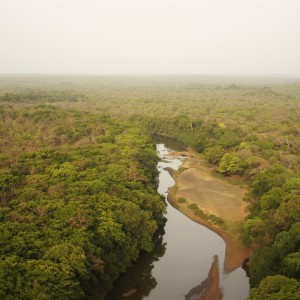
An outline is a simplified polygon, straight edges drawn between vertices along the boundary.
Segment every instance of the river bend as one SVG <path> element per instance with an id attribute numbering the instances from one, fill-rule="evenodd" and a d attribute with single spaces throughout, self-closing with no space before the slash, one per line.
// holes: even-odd
<path id="1" fill-rule="evenodd" d="M 207 299 L 238 300 L 245 300 L 249 291 L 249 282 L 244 270 L 239 268 L 229 274 L 223 272 L 225 244 L 221 237 L 205 227 L 196 223 L 168 204 L 166 216 L 167 220 L 164 229 L 157 234 L 154 253 L 143 253 L 140 257 L 127 272 L 121 275 L 119 279 L 115 282 L 113 290 L 107 295 L 106 300 L 126 299 L 131 300 L 139 300 L 143 299 L 152 300 L 202 300 L 207 290 L 212 288 L 213 296 Z M 158 192 L 167 197 L 168 189 L 175 183 L 166 168 L 178 169 L 182 163 L 182 158 L 169 155 L 171 151 L 162 144 L 158 144 L 157 148 L 160 159 L 158 164 L 159 176 Z M 122 298 L 127 293 L 131 291 L 132 295 Z"/>

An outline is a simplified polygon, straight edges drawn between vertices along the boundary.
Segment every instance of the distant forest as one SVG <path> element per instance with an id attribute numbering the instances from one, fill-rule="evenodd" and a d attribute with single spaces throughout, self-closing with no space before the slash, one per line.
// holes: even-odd
<path id="1" fill-rule="evenodd" d="M 253 250 L 248 265 L 251 287 L 249 299 L 300 299 L 300 81 L 252 79 L 185 77 L 0 77 L 0 86 L 0 299 L 102 299 L 120 273 L 126 269 L 141 251 L 152 251 L 153 235 L 164 220 L 165 202 L 156 192 L 158 159 L 151 133 L 162 134 L 177 139 L 198 152 L 214 166 L 218 176 L 247 184 L 249 188 L 246 201 L 249 205 L 249 213 L 240 233 L 241 240 Z"/>

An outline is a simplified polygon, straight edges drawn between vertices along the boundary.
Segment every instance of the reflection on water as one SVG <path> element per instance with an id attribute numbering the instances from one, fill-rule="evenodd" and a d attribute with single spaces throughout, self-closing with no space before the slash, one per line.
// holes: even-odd
<path id="1" fill-rule="evenodd" d="M 186 146 L 185 144 L 173 138 L 162 135 L 156 134 L 154 133 L 151 135 L 153 140 L 158 144 L 164 144 L 165 147 L 169 149 L 173 149 L 175 151 L 185 151 L 187 147 Z"/>
<path id="2" fill-rule="evenodd" d="M 107 300 L 113 300 L 120 299 L 128 294 L 130 295 L 125 299 L 135 300 L 139 300 L 143 299 L 149 295 L 152 289 L 156 287 L 157 283 L 156 279 L 152 276 L 153 263 L 157 261 L 164 255 L 166 248 L 166 243 L 163 243 L 164 227 L 163 225 L 157 232 L 155 238 L 155 245 L 153 250 L 151 253 L 147 253 L 143 252 L 140 256 L 138 260 L 125 272 L 127 273 L 122 274 L 114 284 L 114 288 L 106 297 Z"/>
<path id="3" fill-rule="evenodd" d="M 116 300 L 120 299 L 135 300 L 145 299 L 150 300 L 219 300 L 246 300 L 249 288 L 249 283 L 244 271 L 240 268 L 229 274 L 224 274 L 223 270 L 219 273 L 219 265 L 222 266 L 224 261 L 225 243 L 219 236 L 205 227 L 194 222 L 168 204 L 166 216 L 168 219 L 164 227 L 157 234 L 155 248 L 152 253 L 143 253 L 130 269 L 123 274 L 114 284 L 113 290 L 107 295 L 106 300 Z M 166 197 L 168 190 L 175 182 L 166 169 L 171 168 L 177 170 L 182 163 L 180 159 L 169 156 L 169 150 L 161 144 L 156 146 L 161 160 L 158 165 L 159 172 L 160 170 L 158 192 Z"/>
<path id="4" fill-rule="evenodd" d="M 185 300 L 221 300 L 223 296 L 221 286 L 220 288 L 220 284 L 219 267 L 218 256 L 214 256 L 214 260 L 211 267 L 207 278 L 204 280 L 197 286 L 191 289 L 187 295 L 185 296 Z"/>

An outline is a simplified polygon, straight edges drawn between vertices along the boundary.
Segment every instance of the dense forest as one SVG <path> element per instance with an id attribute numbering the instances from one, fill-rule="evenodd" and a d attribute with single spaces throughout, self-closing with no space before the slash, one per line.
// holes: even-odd
<path id="1" fill-rule="evenodd" d="M 1 78 L 0 83 L 1 125 L 0 129 L 1 197 L 1 239 L 0 294 L 3 299 L 76 299 L 101 297 L 111 286 L 114 279 L 137 257 L 140 250 L 151 251 L 153 234 L 162 222 L 165 203 L 155 192 L 157 157 L 149 133 L 158 133 L 176 138 L 194 149 L 214 165 L 216 175 L 237 184 L 248 184 L 249 190 L 246 200 L 249 204 L 249 213 L 241 231 L 241 240 L 254 250 L 248 264 L 251 288 L 249 299 L 300 299 L 300 81 L 256 79 L 216 78 L 205 78 L 195 77 L 152 78 L 110 77 L 96 78 L 65 77 Z"/>
<path id="2" fill-rule="evenodd" d="M 48 105 L 35 106 L 30 107 L 16 108 L 10 106 L 1 108 L 1 128 L 0 219 L 0 258 L 0 299 L 101 299 L 117 277 L 138 255 L 141 250 L 151 251 L 153 246 L 152 238 L 159 225 L 163 224 L 163 213 L 165 209 L 165 203 L 156 192 L 157 158 L 154 145 L 150 138 L 139 129 L 125 124 L 118 124 L 109 117 L 80 112 L 65 111 Z"/>

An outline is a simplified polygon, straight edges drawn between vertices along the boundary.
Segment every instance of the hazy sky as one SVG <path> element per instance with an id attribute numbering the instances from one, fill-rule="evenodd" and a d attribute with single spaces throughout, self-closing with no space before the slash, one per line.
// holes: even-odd
<path id="1" fill-rule="evenodd" d="M 0 0 L 0 73 L 86 74 L 234 74 L 277 74 L 300 75 L 300 0 L 117 0 Z"/>

